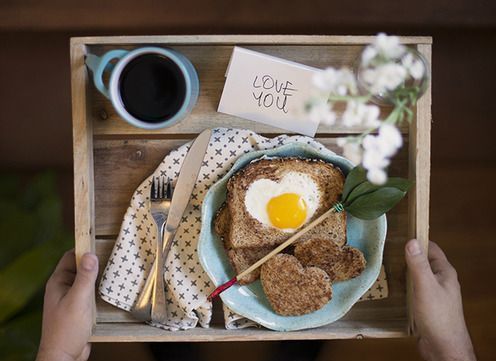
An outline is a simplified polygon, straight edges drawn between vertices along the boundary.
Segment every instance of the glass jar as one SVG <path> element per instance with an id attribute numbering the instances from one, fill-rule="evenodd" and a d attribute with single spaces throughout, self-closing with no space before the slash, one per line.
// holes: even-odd
<path id="1" fill-rule="evenodd" d="M 367 72 L 376 71 L 382 64 L 373 61 L 368 64 L 364 64 L 363 60 L 363 53 L 365 49 L 361 52 L 355 63 L 354 73 L 356 77 L 358 89 L 361 95 L 371 95 L 371 101 L 379 105 L 388 106 L 396 105 L 399 101 L 404 101 L 411 105 L 415 104 L 418 99 L 423 95 L 429 86 L 430 78 L 430 71 L 429 64 L 423 55 L 414 48 L 406 47 L 403 55 L 394 60 L 389 61 L 393 63 L 404 67 L 407 75 L 403 81 L 393 90 L 388 90 L 378 91 L 374 88 L 374 84 L 367 80 Z M 419 77 L 419 67 L 423 66 L 423 73 Z M 413 64 L 415 64 L 414 68 L 412 69 Z M 413 77 L 412 73 L 417 76 Z M 413 94 L 414 99 L 411 98 Z"/>

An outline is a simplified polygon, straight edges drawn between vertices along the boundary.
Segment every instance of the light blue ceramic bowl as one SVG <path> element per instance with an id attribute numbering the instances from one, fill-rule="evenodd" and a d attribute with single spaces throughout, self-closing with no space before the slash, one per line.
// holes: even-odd
<path id="1" fill-rule="evenodd" d="M 372 221 L 365 221 L 355 218 L 348 214 L 347 223 L 347 238 L 348 244 L 361 250 L 367 261 L 367 267 L 361 275 L 353 279 L 333 284 L 333 296 L 330 302 L 318 311 L 306 315 L 289 317 L 276 314 L 269 305 L 259 280 L 247 286 L 235 285 L 221 294 L 222 301 L 233 311 L 270 329 L 280 331 L 290 331 L 318 327 L 335 321 L 343 316 L 373 284 L 379 275 L 386 233 L 386 217 L 384 216 Z M 253 160 L 262 156 L 285 157 L 298 157 L 314 159 L 321 159 L 338 166 L 346 175 L 353 166 L 351 162 L 327 149 L 319 150 L 305 144 L 297 143 L 291 143 L 271 150 L 255 151 L 241 156 L 226 175 L 209 189 L 204 199 L 202 207 L 202 227 L 198 247 L 199 258 L 203 267 L 213 281 L 217 286 L 226 282 L 235 275 L 225 252 L 220 238 L 213 229 L 213 220 L 217 211 L 226 198 L 226 187 L 228 179 L 235 173 Z"/>

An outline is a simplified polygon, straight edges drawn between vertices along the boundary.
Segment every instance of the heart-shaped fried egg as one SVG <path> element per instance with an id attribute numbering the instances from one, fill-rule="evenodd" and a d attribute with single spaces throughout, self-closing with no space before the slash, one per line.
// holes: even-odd
<path id="1" fill-rule="evenodd" d="M 268 179 L 259 179 L 250 184 L 245 196 L 245 205 L 247 210 L 251 216 L 266 226 L 277 228 L 285 232 L 293 232 L 309 221 L 318 208 L 320 203 L 320 195 L 318 186 L 311 176 L 300 172 L 288 172 L 278 182 Z"/>

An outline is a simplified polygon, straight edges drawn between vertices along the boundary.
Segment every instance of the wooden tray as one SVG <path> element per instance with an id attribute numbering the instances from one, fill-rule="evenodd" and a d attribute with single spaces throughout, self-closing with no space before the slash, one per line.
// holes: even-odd
<path id="1" fill-rule="evenodd" d="M 133 191 L 169 151 L 195 137 L 201 130 L 218 126 L 248 128 L 267 136 L 281 135 L 282 130 L 216 112 L 224 82 L 224 75 L 234 44 L 316 67 L 351 67 L 364 44 L 369 43 L 373 37 L 361 36 L 305 36 L 210 35 L 206 36 L 148 36 L 71 38 L 71 62 L 75 198 L 75 234 L 77 259 L 86 251 L 94 251 L 98 255 L 101 271 L 105 266 Z M 367 301 L 356 304 L 344 318 L 327 326 L 309 330 L 285 333 L 262 329 L 224 330 L 221 306 L 215 304 L 213 322 L 209 329 L 198 328 L 188 331 L 168 332 L 136 322 L 129 314 L 104 302 L 97 295 L 92 341 L 229 341 L 387 337 L 401 337 L 409 335 L 410 323 L 408 300 L 409 290 L 403 253 L 404 242 L 409 238 L 417 237 L 426 248 L 428 239 L 429 202 L 431 95 L 429 89 L 417 104 L 415 120 L 403 130 L 405 145 L 391 166 L 391 173 L 416 180 L 416 186 L 410 193 L 388 216 L 388 232 L 384 256 L 384 262 L 389 280 L 390 297 L 382 300 Z M 145 44 L 155 44 L 177 49 L 191 60 L 198 71 L 201 87 L 199 100 L 192 114 L 186 119 L 172 127 L 155 131 L 150 131 L 134 128 L 119 118 L 109 101 L 95 89 L 84 63 L 85 53 L 101 54 L 110 49 L 139 47 Z M 357 133 L 363 129 L 321 126 L 316 138 L 334 151 L 341 152 L 336 145 L 336 137 L 346 133 Z M 430 62 L 432 38 L 428 37 L 401 37 L 402 42 L 417 48 Z"/>

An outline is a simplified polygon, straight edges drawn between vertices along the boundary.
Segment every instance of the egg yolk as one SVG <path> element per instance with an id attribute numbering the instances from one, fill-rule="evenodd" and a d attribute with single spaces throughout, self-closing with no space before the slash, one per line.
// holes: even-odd
<path id="1" fill-rule="evenodd" d="M 307 206 L 303 198 L 294 193 L 285 193 L 278 196 L 271 198 L 266 207 L 269 219 L 273 226 L 283 229 L 291 228 L 295 229 L 301 226 L 306 219 L 307 213 Z"/>

